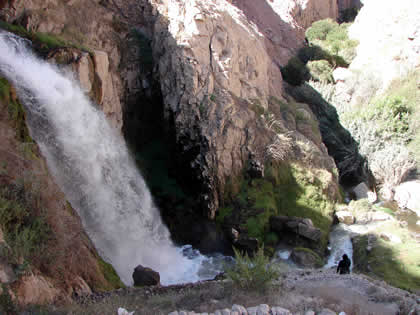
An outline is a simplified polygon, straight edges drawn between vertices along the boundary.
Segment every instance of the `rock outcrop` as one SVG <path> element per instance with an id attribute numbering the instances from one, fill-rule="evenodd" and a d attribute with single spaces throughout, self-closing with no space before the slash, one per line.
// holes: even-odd
<path id="1" fill-rule="evenodd" d="M 279 66 L 286 63 L 291 54 L 303 41 L 304 26 L 320 16 L 306 14 L 304 8 L 328 3 L 326 11 L 319 14 L 323 17 L 337 17 L 336 1 L 309 1 L 301 6 L 292 0 L 286 4 L 280 1 L 235 1 L 231 3 L 221 0 L 210 3 L 191 0 L 182 2 L 172 1 L 165 1 L 153 3 L 161 15 L 155 25 L 154 38 L 154 56 L 158 63 L 159 75 L 164 103 L 165 119 L 173 126 L 180 155 L 178 159 L 192 171 L 192 177 L 201 196 L 202 206 L 207 217 L 214 218 L 227 178 L 238 176 L 252 155 L 256 161 L 263 161 L 266 148 L 272 139 L 272 134 L 266 127 L 261 119 L 261 114 L 267 112 L 270 97 L 283 99 L 283 85 Z M 287 37 L 286 43 L 281 40 Z"/>
<path id="2" fill-rule="evenodd" d="M 280 237 L 285 233 L 293 233 L 306 239 L 314 242 L 318 242 L 322 234 L 320 230 L 314 226 L 310 219 L 294 217 L 278 216 L 272 216 L 270 219 L 270 229 L 278 233 Z"/>

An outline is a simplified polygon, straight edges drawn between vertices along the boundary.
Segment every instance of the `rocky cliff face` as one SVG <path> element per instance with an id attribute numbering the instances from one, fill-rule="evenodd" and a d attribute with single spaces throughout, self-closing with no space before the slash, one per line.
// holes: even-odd
<path id="1" fill-rule="evenodd" d="M 336 18 L 338 10 L 335 1 L 308 1 L 302 4 L 291 1 L 286 4 L 281 1 L 228 1 L 219 0 L 211 3 L 199 1 L 162 1 L 153 3 L 161 15 L 155 25 L 154 52 L 159 68 L 159 75 L 165 106 L 165 115 L 167 120 L 173 123 L 182 158 L 192 169 L 201 189 L 203 205 L 209 218 L 214 218 L 227 178 L 237 176 L 245 166 L 250 157 L 263 163 L 265 150 L 270 143 L 272 135 L 261 120 L 261 114 L 268 113 L 269 97 L 284 99 L 283 84 L 279 66 L 285 63 L 295 48 L 299 47 L 303 41 L 304 28 L 316 19 L 330 16 Z"/>

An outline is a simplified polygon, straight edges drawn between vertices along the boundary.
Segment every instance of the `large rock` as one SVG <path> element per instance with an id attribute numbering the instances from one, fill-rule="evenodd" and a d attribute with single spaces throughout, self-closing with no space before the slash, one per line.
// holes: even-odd
<path id="1" fill-rule="evenodd" d="M 160 277 L 159 273 L 155 271 L 150 268 L 141 266 L 142 265 L 138 265 L 135 269 L 133 273 L 133 278 L 135 287 L 136 286 L 145 286 L 160 285 Z"/>
<path id="2" fill-rule="evenodd" d="M 291 254 L 291 258 L 294 262 L 300 266 L 310 268 L 314 268 L 321 267 L 322 265 L 322 261 L 318 255 L 314 252 L 308 249 L 304 248 L 297 248 L 293 250 Z"/>
<path id="3" fill-rule="evenodd" d="M 66 67 L 73 71 L 81 86 L 85 93 L 90 96 L 93 101 L 100 105 L 103 111 L 107 116 L 112 124 L 118 129 L 122 127 L 122 109 L 117 91 L 114 87 L 114 81 L 113 76 L 109 70 L 109 61 L 107 53 L 103 51 L 95 50 L 92 54 L 73 48 L 59 48 L 50 52 L 47 58 L 51 61 Z"/>
<path id="4" fill-rule="evenodd" d="M 401 184 L 395 188 L 395 192 L 394 199 L 398 204 L 400 208 L 407 208 L 417 213 L 420 218 L 420 181 L 409 181 Z"/>
<path id="5" fill-rule="evenodd" d="M 272 216 L 269 221 L 271 230 L 272 230 L 280 234 L 286 232 L 293 233 L 315 242 L 319 241 L 322 234 L 321 230 L 315 227 L 310 219 L 306 218 L 293 217 L 281 216 Z"/>
<path id="6" fill-rule="evenodd" d="M 338 211 L 334 213 L 340 223 L 343 223 L 349 225 L 353 224 L 355 221 L 355 219 L 352 213 L 348 211 Z"/>

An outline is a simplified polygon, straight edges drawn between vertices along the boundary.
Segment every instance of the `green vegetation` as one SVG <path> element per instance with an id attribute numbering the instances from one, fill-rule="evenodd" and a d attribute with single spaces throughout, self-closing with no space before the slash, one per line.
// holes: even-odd
<path id="1" fill-rule="evenodd" d="M 16 267 L 29 264 L 28 262 L 40 266 L 42 259 L 40 256 L 51 237 L 51 229 L 47 222 L 41 205 L 40 196 L 37 192 L 33 183 L 20 181 L 16 183 L 11 189 L 3 189 L 0 193 L 0 225 L 4 233 L 5 240 L 9 246 L 3 249 L 11 264 L 15 265 Z"/>
<path id="2" fill-rule="evenodd" d="M 105 288 L 99 288 L 105 291 L 117 289 L 120 288 L 124 288 L 125 286 L 120 279 L 118 275 L 112 265 L 106 262 L 98 256 L 98 263 L 100 267 L 102 273 L 108 284 Z"/>
<path id="3" fill-rule="evenodd" d="M 303 62 L 297 57 L 293 57 L 288 61 L 287 65 L 281 68 L 281 72 L 284 79 L 287 82 L 293 85 L 299 85 L 310 78 L 309 71 L 306 66 L 304 62 Z"/>
<path id="4" fill-rule="evenodd" d="M 420 164 L 420 96 L 418 92 L 417 83 L 420 78 L 420 71 L 415 71 L 408 76 L 394 81 L 384 94 L 365 103 L 361 103 L 352 110 L 342 114 L 340 118 L 344 126 L 348 129 L 359 144 L 360 151 L 368 160 L 374 175 L 378 182 L 387 189 L 391 189 L 400 183 L 415 166 Z"/>
<path id="5" fill-rule="evenodd" d="M 334 57 L 329 62 L 342 66 L 350 63 L 355 56 L 355 49 L 359 42 L 348 39 L 348 29 L 351 24 L 347 23 L 340 24 L 330 19 L 323 20 L 314 22 L 310 28 L 306 31 L 305 35 L 311 46 L 319 46 L 325 52 Z"/>
<path id="6" fill-rule="evenodd" d="M 327 19 L 315 22 L 308 28 L 305 34 L 309 44 L 299 50 L 297 56 L 291 58 L 286 66 L 281 69 L 283 77 L 289 84 L 296 85 L 300 85 L 304 82 L 310 79 L 322 82 L 333 82 L 332 71 L 337 67 L 347 67 L 355 56 L 355 49 L 359 42 L 348 39 L 348 31 L 349 23 L 340 24 L 330 19 Z"/>
<path id="7" fill-rule="evenodd" d="M 278 279 L 279 273 L 270 265 L 269 258 L 264 255 L 264 248 L 261 246 L 251 259 L 247 253 L 242 253 L 238 250 L 234 248 L 235 258 L 235 266 L 226 269 L 226 275 L 239 287 L 248 290 L 252 290 L 265 291 L 271 283 L 272 281 Z"/>
<path id="8" fill-rule="evenodd" d="M 269 218 L 273 215 L 283 215 L 310 218 L 316 227 L 320 228 L 323 234 L 319 245 L 321 249 L 327 245 L 328 235 L 332 221 L 333 204 L 324 192 L 326 183 L 324 183 L 321 175 L 313 173 L 302 165 L 284 162 L 279 163 L 267 164 L 265 168 L 265 178 L 251 179 L 246 174 L 240 177 L 235 183 L 231 180 L 225 194 L 225 202 L 223 210 L 218 212 L 216 221 L 220 224 L 238 223 L 251 237 L 255 237 L 269 245 L 273 245 L 273 236 L 269 228 Z"/>
<path id="9" fill-rule="evenodd" d="M 29 145 L 22 149 L 30 149 L 30 146 L 33 142 L 29 134 L 29 131 L 27 127 L 25 122 L 26 116 L 23 106 L 12 93 L 12 88 L 8 81 L 4 78 L 0 77 L 0 101 L 4 102 L 8 107 L 8 111 L 10 119 L 12 120 L 15 128 L 18 140 Z"/>
<path id="10" fill-rule="evenodd" d="M 381 279 L 394 286 L 414 292 L 420 290 L 420 246 L 407 230 L 399 227 L 398 223 L 390 222 L 378 229 L 374 235 L 364 235 L 357 237 L 354 243 L 354 255 L 356 271 L 362 272 L 368 275 Z M 380 238 L 380 234 L 384 232 L 389 233 L 399 237 L 401 241 L 400 243 L 386 241 Z M 371 250 L 367 250 L 368 245 L 371 245 Z"/>
<path id="11" fill-rule="evenodd" d="M 53 49 L 61 47 L 71 47 L 79 49 L 84 51 L 91 52 L 88 48 L 81 45 L 80 43 L 72 42 L 65 40 L 59 36 L 53 34 L 38 32 L 34 32 L 28 31 L 23 27 L 19 25 L 14 25 L 1 20 L 0 21 L 0 28 L 6 30 L 19 36 L 28 39 L 32 41 L 34 45 L 34 49 L 42 55 L 45 55 Z"/>

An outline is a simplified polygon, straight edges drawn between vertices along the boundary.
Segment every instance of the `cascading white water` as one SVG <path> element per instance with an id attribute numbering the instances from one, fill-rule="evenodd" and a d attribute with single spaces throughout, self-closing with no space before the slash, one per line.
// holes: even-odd
<path id="1" fill-rule="evenodd" d="M 93 106 L 75 81 L 56 67 L 35 57 L 32 53 L 27 42 L 6 32 L 0 34 L 0 74 L 12 82 L 28 114 L 28 122 L 31 134 L 38 144 L 57 182 L 74 208 L 78 211 L 86 230 L 102 257 L 111 263 L 125 284 L 132 284 L 132 272 L 138 264 L 149 267 L 160 272 L 162 284 L 190 282 L 212 277 L 220 271 L 216 269 L 204 275 L 200 270 L 200 266 L 212 259 L 196 253 L 187 257 L 184 250 L 173 245 L 168 230 L 161 220 L 160 215 L 154 204 L 148 188 L 130 156 L 123 139 L 107 122 L 102 112 Z"/>
<path id="2" fill-rule="evenodd" d="M 337 266 L 339 262 L 342 258 L 342 255 L 346 254 L 352 263 L 350 267 L 351 271 L 353 267 L 353 248 L 351 240 L 351 232 L 346 224 L 341 223 L 334 226 L 330 234 L 330 243 L 331 251 L 327 263 L 323 268 L 329 268 Z"/>

